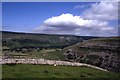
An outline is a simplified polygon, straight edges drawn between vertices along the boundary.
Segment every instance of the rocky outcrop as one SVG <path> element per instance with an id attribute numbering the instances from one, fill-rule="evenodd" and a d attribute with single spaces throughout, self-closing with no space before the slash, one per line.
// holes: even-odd
<path id="1" fill-rule="evenodd" d="M 119 37 L 117 38 L 104 38 L 100 39 L 102 38 L 99 39 L 99 38 L 91 40 L 86 41 L 82 43 L 75 45 L 67 49 L 65 53 L 67 54 L 67 52 L 77 54 L 77 56 L 78 58 L 75 58 L 77 59 L 79 58 L 80 59 L 78 60 L 73 60 L 81 63 L 84 63 L 94 65 L 108 70 L 116 72 L 120 72 L 120 53 L 119 55 L 120 49 L 120 39 Z M 66 55 L 66 59 L 68 56 L 69 55 Z M 68 58 L 67 60 L 69 60 Z"/>

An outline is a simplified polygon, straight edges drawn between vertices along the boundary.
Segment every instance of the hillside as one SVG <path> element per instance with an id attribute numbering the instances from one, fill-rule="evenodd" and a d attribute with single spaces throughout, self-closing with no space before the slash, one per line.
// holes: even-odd
<path id="1" fill-rule="evenodd" d="M 75 61 L 85 63 L 90 64 L 104 68 L 112 71 L 119 72 L 120 72 L 120 53 L 119 55 L 120 49 L 120 37 L 110 37 L 112 38 L 108 37 L 110 38 L 99 38 L 95 39 L 87 40 L 81 43 L 75 44 L 77 45 L 70 46 L 66 48 L 65 49 L 65 54 L 67 57 L 67 59 L 71 61 Z"/>
<path id="2" fill-rule="evenodd" d="M 29 48 L 36 49 L 51 48 L 61 48 L 61 49 L 67 46 L 69 46 L 75 44 L 79 42 L 83 42 L 81 41 L 93 38 L 98 38 L 96 37 L 82 36 L 66 35 L 62 35 L 48 34 L 44 34 L 28 33 L 21 33 L 11 32 L 3 31 L 2 34 L 2 43 L 3 45 L 1 46 L 5 46 L 11 49 L 12 51 L 15 50 L 23 48 L 27 48 L 31 49 Z"/>

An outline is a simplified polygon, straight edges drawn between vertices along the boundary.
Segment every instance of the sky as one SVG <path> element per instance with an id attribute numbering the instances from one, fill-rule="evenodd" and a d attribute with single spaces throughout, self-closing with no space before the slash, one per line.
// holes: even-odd
<path id="1" fill-rule="evenodd" d="M 7 31 L 19 32 L 34 33 L 55 34 L 69 34 L 83 36 L 117 36 L 118 34 L 118 4 L 115 2 L 3 2 L 2 5 L 2 30 Z"/>

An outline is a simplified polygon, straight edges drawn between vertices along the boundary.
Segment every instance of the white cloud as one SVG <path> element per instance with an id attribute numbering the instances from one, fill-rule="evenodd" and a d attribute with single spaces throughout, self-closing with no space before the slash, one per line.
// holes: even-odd
<path id="1" fill-rule="evenodd" d="M 68 14 L 63 14 L 59 16 L 55 16 L 48 19 L 43 22 L 43 25 L 42 25 L 34 30 L 34 32 L 46 33 L 57 34 L 68 34 L 83 35 L 88 35 L 86 36 L 90 35 L 97 36 L 102 36 L 106 35 L 106 36 L 110 35 L 114 35 L 117 34 L 113 32 L 115 32 L 115 29 L 114 28 L 109 26 L 109 23 L 105 21 L 95 20 L 86 20 L 84 19 L 80 16 L 75 16 L 71 14 L 67 13 Z"/>
<path id="2" fill-rule="evenodd" d="M 74 9 L 83 9 L 91 6 L 91 4 L 81 4 L 83 5 L 78 5 L 74 6 Z"/>
<path id="3" fill-rule="evenodd" d="M 76 9 L 81 8 L 81 6 L 79 5 L 77 5 L 73 8 Z"/>
<path id="4" fill-rule="evenodd" d="M 90 6 L 88 5 L 78 5 L 74 6 L 74 9 L 79 9 L 82 8 L 80 9 L 87 7 L 85 6 Z"/>
<path id="5" fill-rule="evenodd" d="M 83 17 L 86 19 L 93 19 L 106 20 L 115 20 L 116 19 L 117 21 L 118 17 L 118 3 L 116 2 L 102 2 L 98 3 L 92 4 L 91 8 L 86 10 L 86 11 L 83 12 Z"/>
<path id="6" fill-rule="evenodd" d="M 54 27 L 55 25 L 55 27 L 59 26 L 63 27 L 61 26 L 66 27 L 72 26 L 81 27 L 85 25 L 87 26 L 85 27 L 90 27 L 92 24 L 92 26 L 96 24 L 94 23 L 99 23 L 98 21 L 94 20 L 85 20 L 79 16 L 75 16 L 71 14 L 67 13 L 68 14 L 63 14 L 59 16 L 53 17 L 50 18 L 44 21 L 45 24 L 49 26 Z M 100 25 L 102 24 L 98 24 Z"/>
<path id="7" fill-rule="evenodd" d="M 118 3 L 116 2 L 107 2 L 106 0 L 106 2 L 102 0 L 102 2 L 98 3 L 91 4 L 88 6 L 92 6 L 90 8 L 84 11 L 83 10 L 83 14 L 79 16 L 73 15 L 69 13 L 58 15 L 60 16 L 54 16 L 45 20 L 42 25 L 41 25 L 33 30 L 35 32 L 50 34 L 72 34 L 76 35 L 91 36 L 114 36 L 118 35 L 118 30 L 117 28 L 119 27 L 112 26 L 109 24 L 109 20 L 117 20 L 118 18 Z M 74 7 L 74 9 L 81 8 L 85 7 L 85 5 L 78 5 Z"/>
<path id="8" fill-rule="evenodd" d="M 102 0 L 100 1 L 109 2 L 119 2 L 120 0 Z"/>

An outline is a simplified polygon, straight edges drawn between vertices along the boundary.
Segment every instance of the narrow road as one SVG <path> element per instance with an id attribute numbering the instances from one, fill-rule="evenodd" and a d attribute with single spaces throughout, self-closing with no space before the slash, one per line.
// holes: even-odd
<path id="1" fill-rule="evenodd" d="M 71 66 L 84 66 L 89 67 L 100 70 L 110 72 L 108 70 L 98 67 L 92 65 L 81 63 L 75 62 L 61 61 L 52 60 L 40 59 L 0 59 L 0 64 L 9 64 L 13 63 L 20 64 L 45 64 L 57 66 L 58 65 Z"/>

